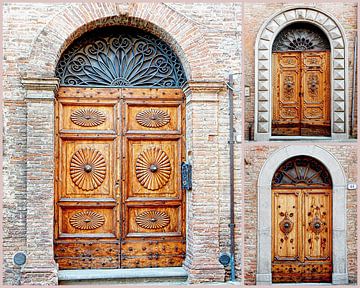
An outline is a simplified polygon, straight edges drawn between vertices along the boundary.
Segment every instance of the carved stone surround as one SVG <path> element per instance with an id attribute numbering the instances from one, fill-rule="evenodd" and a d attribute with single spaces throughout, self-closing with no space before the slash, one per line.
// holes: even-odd
<path id="1" fill-rule="evenodd" d="M 301 8 L 288 8 L 272 16 L 261 28 L 257 36 L 255 54 L 255 136 L 255 140 L 260 141 L 265 141 L 271 139 L 271 128 L 272 110 L 271 106 L 272 92 L 271 86 L 272 80 L 271 69 L 272 65 L 271 61 L 272 47 L 274 41 L 279 32 L 288 25 L 297 22 L 306 22 L 314 25 L 324 31 L 330 41 L 331 51 L 331 88 L 332 114 L 331 119 L 332 129 L 332 139 L 347 139 L 346 124 L 346 94 L 347 80 L 345 76 L 347 73 L 347 45 L 343 30 L 339 23 L 331 16 L 324 12 L 314 8 L 306 7 Z"/>

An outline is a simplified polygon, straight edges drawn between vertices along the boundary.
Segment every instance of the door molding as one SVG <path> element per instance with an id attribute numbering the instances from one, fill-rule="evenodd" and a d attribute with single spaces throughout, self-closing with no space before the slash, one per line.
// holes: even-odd
<path id="1" fill-rule="evenodd" d="M 271 266 L 271 224 L 272 214 L 271 207 L 272 185 L 271 185 L 273 176 L 280 165 L 286 160 L 292 157 L 299 156 L 309 156 L 314 158 L 323 163 L 330 173 L 332 180 L 333 198 L 332 215 L 336 215 L 333 219 L 332 244 L 333 242 L 333 265 L 332 284 L 348 284 L 347 259 L 346 213 L 346 181 L 345 174 L 338 160 L 330 153 L 324 149 L 316 145 L 289 145 L 278 150 L 271 155 L 267 160 L 260 171 L 257 185 L 258 195 L 258 205 L 257 209 L 258 213 L 257 250 L 257 262 L 256 283 L 268 285 L 272 283 Z"/>
<path id="2" fill-rule="evenodd" d="M 300 22 L 306 22 L 318 27 L 325 33 L 329 40 L 331 48 L 331 57 L 330 61 L 331 65 L 330 75 L 331 89 L 331 107 L 332 111 L 331 120 L 331 139 L 347 139 L 348 135 L 346 124 L 347 109 L 346 105 L 347 73 L 348 69 L 347 64 L 347 43 L 344 31 L 339 22 L 332 15 L 317 8 L 304 6 L 288 8 L 274 14 L 263 24 L 258 33 L 255 45 L 255 122 L 254 139 L 257 141 L 265 141 L 270 140 L 271 136 L 272 109 L 271 105 L 272 93 L 271 85 L 272 81 L 271 69 L 272 65 L 272 61 L 271 56 L 273 43 L 277 35 L 287 26 L 293 23 Z"/>

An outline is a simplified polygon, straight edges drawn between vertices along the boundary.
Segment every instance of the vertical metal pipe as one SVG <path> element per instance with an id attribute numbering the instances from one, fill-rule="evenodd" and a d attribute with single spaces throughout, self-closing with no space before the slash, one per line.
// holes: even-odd
<path id="1" fill-rule="evenodd" d="M 230 173 L 230 222 L 229 226 L 230 230 L 230 267 L 231 269 L 230 280 L 234 282 L 235 280 L 235 237 L 234 230 L 235 226 L 234 219 L 234 144 L 233 111 L 233 86 L 234 82 L 232 73 L 229 76 L 229 135 L 229 139 Z"/>
<path id="2" fill-rule="evenodd" d="M 357 66 L 357 34 L 355 35 L 354 50 L 354 55 L 353 60 L 354 58 L 353 65 L 353 77 L 352 88 L 351 111 L 351 118 L 350 131 L 350 135 L 353 136 L 354 131 L 354 125 L 355 107 L 355 89 L 356 85 L 355 85 L 357 78 L 356 80 Z"/>

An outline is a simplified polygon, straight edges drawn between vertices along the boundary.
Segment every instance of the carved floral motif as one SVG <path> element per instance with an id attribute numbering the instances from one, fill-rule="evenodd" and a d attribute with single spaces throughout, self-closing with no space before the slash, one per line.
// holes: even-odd
<path id="1" fill-rule="evenodd" d="M 96 229 L 100 227 L 105 223 L 105 219 L 104 216 L 98 213 L 91 211 L 84 211 L 74 214 L 69 220 L 70 224 L 75 228 L 77 229 L 86 230 L 92 230 Z"/>
<path id="2" fill-rule="evenodd" d="M 70 117 L 71 121 L 75 124 L 79 126 L 86 127 L 92 127 L 100 125 L 105 122 L 106 118 L 105 114 L 101 111 L 91 108 L 83 108 L 85 109 L 80 109 L 73 112 Z"/>
<path id="3" fill-rule="evenodd" d="M 169 180 L 171 172 L 171 166 L 169 158 L 165 152 L 160 149 L 156 147 L 151 147 L 142 152 L 138 157 L 136 163 L 136 174 L 137 178 L 141 184 L 143 186 L 147 189 L 152 190 L 157 190 L 163 187 Z"/>
<path id="4" fill-rule="evenodd" d="M 149 128 L 158 128 L 163 126 L 169 123 L 170 119 L 170 118 L 169 114 L 165 111 L 156 109 L 149 109 L 139 112 L 136 116 L 136 121 L 142 126 Z"/>
<path id="5" fill-rule="evenodd" d="M 105 159 L 101 152 L 92 148 L 86 147 L 88 148 L 82 148 L 75 152 L 70 162 L 70 174 L 71 178 L 75 185 L 81 189 L 86 191 L 93 190 L 99 187 L 103 182 L 105 178 L 106 174 L 106 164 Z"/>
<path id="6" fill-rule="evenodd" d="M 168 214 L 164 212 L 157 211 L 151 210 L 152 211 L 147 211 L 143 212 L 138 215 L 137 216 L 135 222 L 141 227 L 147 229 L 157 229 L 166 227 L 170 222 L 170 218 Z"/>

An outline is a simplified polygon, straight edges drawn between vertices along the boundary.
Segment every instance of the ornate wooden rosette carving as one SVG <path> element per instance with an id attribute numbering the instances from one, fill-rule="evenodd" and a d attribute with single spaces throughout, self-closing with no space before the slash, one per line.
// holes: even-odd
<path id="1" fill-rule="evenodd" d="M 71 121 L 75 124 L 79 126 L 86 127 L 92 127 L 100 125 L 105 122 L 106 118 L 105 114 L 101 111 L 95 109 L 89 108 L 83 108 L 85 109 L 80 109 L 73 112 L 70 117 Z"/>
<path id="2" fill-rule="evenodd" d="M 143 186 L 147 189 L 152 190 L 157 190 L 163 187 L 168 181 L 170 177 L 171 171 L 171 166 L 169 158 L 165 152 L 160 149 L 156 147 L 151 147 L 142 152 L 138 157 L 136 163 L 136 174 L 137 178 L 141 184 Z"/>
<path id="3" fill-rule="evenodd" d="M 311 231 L 317 234 L 321 233 L 324 229 L 325 227 L 325 223 L 322 222 L 320 218 L 316 215 L 312 220 L 310 223 L 310 227 Z"/>
<path id="4" fill-rule="evenodd" d="M 74 228 L 84 230 L 91 230 L 96 229 L 100 227 L 104 224 L 105 220 L 104 216 L 95 212 L 91 211 L 82 211 L 84 212 L 79 212 L 73 215 L 69 220 L 70 223 Z"/>
<path id="5" fill-rule="evenodd" d="M 70 174 L 71 178 L 75 185 L 81 189 L 86 191 L 93 190 L 97 188 L 101 185 L 104 180 L 106 173 L 106 164 L 104 156 L 98 151 L 94 149 L 90 148 L 82 148 L 73 154 L 70 164 Z"/>
<path id="6" fill-rule="evenodd" d="M 290 218 L 288 214 L 288 212 L 285 212 L 284 218 L 282 220 L 279 224 L 280 228 L 280 229 L 285 235 L 285 239 L 287 239 L 288 234 L 293 230 L 294 224 L 292 220 Z"/>
<path id="7" fill-rule="evenodd" d="M 156 109 L 150 109 L 139 112 L 136 116 L 136 121 L 142 126 L 149 128 L 158 128 L 163 126 L 169 123 L 170 119 L 170 115 L 165 111 Z"/>
<path id="8" fill-rule="evenodd" d="M 141 227 L 147 229 L 157 229 L 166 227 L 170 222 L 170 218 L 168 214 L 164 212 L 162 212 L 151 210 L 152 211 L 147 211 L 143 212 L 136 217 L 136 223 Z"/>

